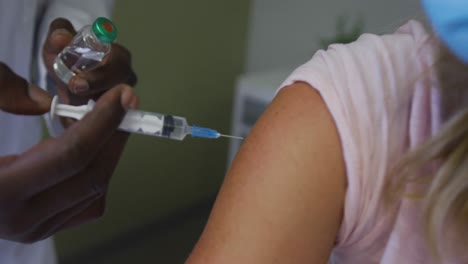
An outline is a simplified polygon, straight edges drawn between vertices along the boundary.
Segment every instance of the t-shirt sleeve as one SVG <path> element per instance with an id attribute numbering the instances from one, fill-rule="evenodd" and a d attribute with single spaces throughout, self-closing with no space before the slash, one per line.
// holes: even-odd
<path id="1" fill-rule="evenodd" d="M 378 217 L 382 192 L 392 161 L 403 152 L 407 130 L 407 120 L 411 102 L 412 93 L 411 88 L 417 80 L 420 69 L 417 59 L 418 53 L 417 47 L 425 35 L 421 25 L 414 21 L 409 23 L 393 34 L 380 36 L 366 33 L 353 43 L 331 45 L 327 51 L 318 51 L 311 60 L 294 71 L 286 80 L 281 87 L 287 86 L 297 82 L 305 82 L 318 91 L 326 104 L 335 122 L 340 138 L 344 155 L 348 183 L 342 224 L 337 239 L 336 249 L 343 248 L 352 245 L 354 249 L 359 244 L 364 248 L 366 243 L 370 243 L 381 234 L 378 229 L 383 224 Z"/>

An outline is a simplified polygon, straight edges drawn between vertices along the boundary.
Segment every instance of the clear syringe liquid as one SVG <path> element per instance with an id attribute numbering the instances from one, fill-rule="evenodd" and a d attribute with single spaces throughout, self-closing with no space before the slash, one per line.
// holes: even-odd
<path id="1" fill-rule="evenodd" d="M 128 132 L 143 134 L 152 136 L 163 137 L 178 140 L 183 140 L 187 135 L 192 133 L 191 128 L 188 124 L 185 118 L 181 117 L 135 110 L 128 110 L 118 129 Z"/>

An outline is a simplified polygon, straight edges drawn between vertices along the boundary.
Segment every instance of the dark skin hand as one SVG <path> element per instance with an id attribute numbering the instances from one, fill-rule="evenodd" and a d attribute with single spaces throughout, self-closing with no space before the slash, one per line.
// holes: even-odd
<path id="1" fill-rule="evenodd" d="M 76 35 L 76 31 L 72 25 L 68 20 L 62 18 L 58 18 L 51 23 L 49 30 L 48 37 L 43 47 L 43 58 L 49 74 L 57 84 L 58 92 L 62 102 L 69 104 L 78 105 L 86 104 L 89 99 L 96 99 L 103 93 L 117 84 L 124 83 L 134 87 L 137 81 L 136 76 L 131 66 L 131 54 L 126 48 L 116 43 L 111 43 L 111 51 L 104 59 L 101 66 L 91 71 L 79 73 L 70 80 L 69 84 L 64 83 L 56 77 L 53 68 L 53 64 L 56 57 L 72 40 L 72 38 Z"/>
<path id="2" fill-rule="evenodd" d="M 111 53 L 103 65 L 91 72 L 81 73 L 75 77 L 86 81 L 89 90 L 77 92 L 73 83 L 77 79 L 72 79 L 69 87 L 61 82 L 58 87 L 63 101 L 74 103 L 86 102 L 90 98 L 97 100 L 95 108 L 80 121 L 67 122 L 65 132 L 59 137 L 44 141 L 22 154 L 0 157 L 0 238 L 25 243 L 30 243 L 47 238 L 60 230 L 87 222 L 99 218 L 104 212 L 107 187 L 126 143 L 129 134 L 115 131 L 128 108 L 136 108 L 138 100 L 133 90 L 128 84 L 133 85 L 136 79 L 130 65 L 130 53 L 119 45 L 113 44 Z M 12 113 L 26 115 L 39 115 L 49 111 L 51 99 L 50 95 L 34 85 L 29 86 L 25 80 L 15 74 L 7 65 L 0 63 L 0 110 Z M 45 44 L 43 56 L 51 77 L 57 80 L 51 69 L 54 58 L 71 39 L 74 31 L 69 22 L 59 18 L 51 24 L 51 31 Z"/>

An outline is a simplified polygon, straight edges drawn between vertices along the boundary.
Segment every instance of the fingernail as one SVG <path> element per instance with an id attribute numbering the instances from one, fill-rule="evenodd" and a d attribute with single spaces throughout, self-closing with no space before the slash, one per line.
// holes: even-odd
<path id="1" fill-rule="evenodd" d="M 72 35 L 68 30 L 62 29 L 57 29 L 53 31 L 51 35 L 51 38 L 56 39 L 58 38 L 69 37 Z"/>
<path id="2" fill-rule="evenodd" d="M 86 91 L 89 89 L 89 85 L 87 81 L 81 78 L 77 77 L 71 80 L 70 87 L 71 91 L 75 94 L 81 93 Z"/>
<path id="3" fill-rule="evenodd" d="M 131 109 L 131 103 L 133 102 L 135 95 L 131 89 L 125 89 L 121 95 L 121 104 L 127 111 L 130 107 Z"/>
<path id="4" fill-rule="evenodd" d="M 129 108 L 132 109 L 137 109 L 139 105 L 139 100 L 138 96 L 134 96 L 134 97 L 130 104 Z"/>

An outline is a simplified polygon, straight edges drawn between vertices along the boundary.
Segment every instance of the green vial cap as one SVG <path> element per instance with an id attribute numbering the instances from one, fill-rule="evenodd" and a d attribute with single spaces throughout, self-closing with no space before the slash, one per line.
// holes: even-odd
<path id="1" fill-rule="evenodd" d="M 103 17 L 98 17 L 94 22 L 92 26 L 93 33 L 95 34 L 97 38 L 103 42 L 107 43 L 111 43 L 112 42 L 116 39 L 117 35 L 117 29 L 113 22 L 112 21 L 108 19 Z"/>

